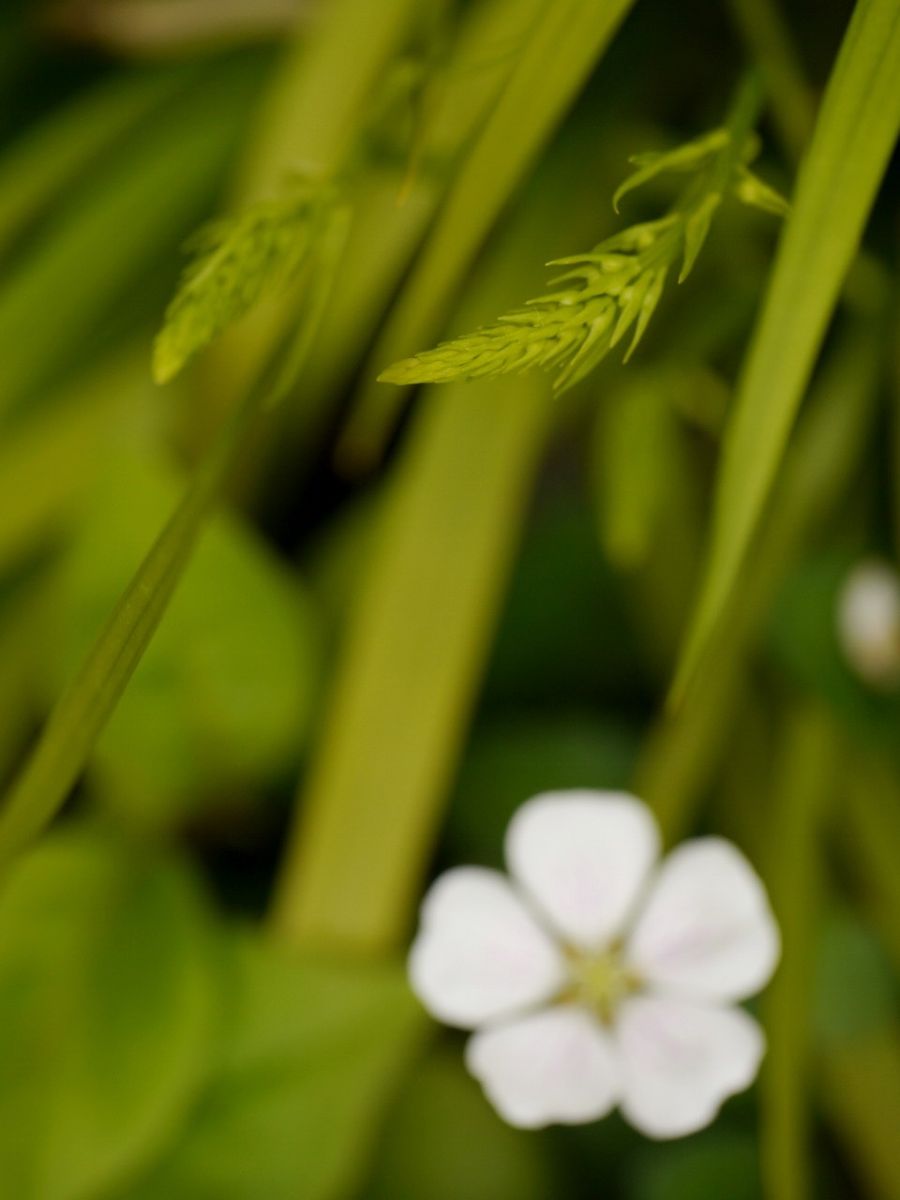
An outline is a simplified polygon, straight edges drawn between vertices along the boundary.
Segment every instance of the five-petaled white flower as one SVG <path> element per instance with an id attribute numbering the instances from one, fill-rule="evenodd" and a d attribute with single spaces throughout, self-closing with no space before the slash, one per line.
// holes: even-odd
<path id="1" fill-rule="evenodd" d="M 764 1051 L 763 1031 L 747 1013 L 732 1004 L 754 994 L 767 983 L 779 957 L 779 936 L 762 884 L 742 854 L 726 840 L 710 837 L 687 842 L 670 854 L 650 878 L 659 850 L 659 833 L 647 805 L 623 793 L 575 791 L 538 795 L 519 808 L 506 832 L 505 855 L 512 879 L 480 866 L 451 869 L 436 880 L 422 904 L 421 927 L 409 956 L 412 988 L 432 1014 L 449 1024 L 474 1031 L 466 1050 L 467 1065 L 501 1115 L 513 1125 L 535 1128 L 554 1123 L 581 1123 L 602 1117 L 617 1104 L 631 1124 L 653 1138 L 687 1135 L 711 1122 L 725 1098 L 751 1085 Z"/>

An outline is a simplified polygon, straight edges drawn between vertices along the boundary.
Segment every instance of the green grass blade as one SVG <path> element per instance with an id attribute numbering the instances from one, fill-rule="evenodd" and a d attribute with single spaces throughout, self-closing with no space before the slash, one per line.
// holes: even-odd
<path id="1" fill-rule="evenodd" d="M 33 752 L 0 809 L 0 864 L 6 863 L 32 840 L 59 809 L 86 764 L 95 741 L 137 665 L 166 608 L 189 557 L 205 517 L 220 488 L 259 404 L 253 393 L 224 428 L 179 505 L 138 570 L 74 681 L 55 707 Z"/>
<path id="2" fill-rule="evenodd" d="M 845 782 L 846 798 L 847 847 L 851 869 L 858 881 L 859 887 L 887 948 L 893 956 L 896 968 L 900 970 L 900 834 L 900 786 L 892 763 L 859 750 L 847 770 Z"/>
<path id="3" fill-rule="evenodd" d="M 900 1194 L 897 1164 L 897 1115 L 900 1111 L 900 1026 L 895 1022 L 847 1042 L 837 1044 L 823 1051 L 820 1078 L 822 1104 L 828 1117 L 866 1187 L 865 1195 L 872 1200 L 896 1200 Z"/>
<path id="4" fill-rule="evenodd" d="M 428 395 L 416 414 L 397 467 L 380 496 L 373 541 L 365 547 L 364 571 L 353 579 L 353 607 L 319 741 L 300 794 L 297 822 L 283 866 L 271 916 L 278 934 L 291 943 L 378 952 L 402 942 L 478 686 L 537 465 L 559 403 L 537 377 L 445 386 Z M 587 168 L 577 140 L 555 145 L 545 160 L 546 173 L 560 182 L 549 189 L 537 178 L 472 281 L 458 319 L 473 325 L 540 280 L 540 259 L 553 257 L 573 232 L 596 229 L 595 189 L 583 182 L 598 168 L 596 159 Z M 622 147 L 601 136 L 604 152 L 616 156 Z M 597 121 L 589 119 L 584 129 L 594 137 Z"/>
<path id="5" fill-rule="evenodd" d="M 783 147 L 791 159 L 799 158 L 807 142 L 814 122 L 814 105 L 812 91 L 806 84 L 801 66 L 780 8 L 773 0 L 728 0 L 736 26 L 762 72 L 766 88 L 771 97 L 773 122 Z"/>
<path id="6" fill-rule="evenodd" d="M 40 740 L 0 810 L 0 865 L 26 845 L 55 814 L 87 763 L 92 748 L 142 656 L 167 607 L 211 507 L 217 499 L 257 418 L 281 399 L 299 375 L 334 278 L 347 227 L 339 213 L 322 234 L 315 258 L 307 273 L 308 302 L 240 402 L 222 424 L 178 506 L 137 571 L 77 675 L 52 712 Z"/>
<path id="7" fill-rule="evenodd" d="M 432 343 L 441 330 L 450 303 L 482 243 L 516 186 L 520 183 L 618 29 L 634 0 L 551 0 L 544 5 L 491 114 L 454 181 L 424 252 L 373 354 L 369 375 L 372 379 L 387 366 Z M 403 393 L 372 382 L 360 395 L 340 448 L 341 458 L 350 465 L 364 466 L 378 455 Z"/>
<path id="8" fill-rule="evenodd" d="M 321 738 L 302 789 L 297 825 L 284 864 L 272 914 L 278 934 L 290 942 L 378 952 L 402 939 L 480 677 L 532 481 L 551 416 L 558 407 L 538 378 L 448 385 L 430 395 L 418 411 L 395 474 L 387 483 L 361 581 L 353 587 L 353 609 Z M 541 244 L 549 258 L 567 231 L 559 228 L 562 213 L 579 227 L 596 221 L 589 188 L 580 189 L 585 203 L 572 209 L 572 185 L 550 190 L 536 186 L 474 280 L 461 319 L 475 322 L 536 280 L 537 263 L 525 250 Z M 569 180 L 582 178 L 583 160 L 562 146 L 548 161 Z"/>
<path id="9" fill-rule="evenodd" d="M 718 765 L 736 725 L 736 713 L 741 702 L 748 663 L 764 620 L 785 571 L 812 531 L 820 528 L 838 503 L 860 461 L 873 420 L 875 395 L 882 351 L 881 323 L 867 313 L 846 329 L 825 364 L 785 464 L 772 507 L 772 518 L 761 528 L 753 552 L 754 570 L 745 587 L 731 597 L 724 626 L 728 633 L 716 641 L 716 668 L 700 675 L 677 710 L 667 712 L 647 741 L 637 770 L 636 791 L 653 805 L 668 838 L 677 840 L 690 825 L 694 810 Z"/>
<path id="10" fill-rule="evenodd" d="M 387 502 L 367 579 L 360 592 L 323 739 L 306 790 L 298 829 L 286 861 L 274 919 L 280 935 L 293 942 L 379 951 L 401 938 L 476 686 L 547 419 L 548 396 L 534 381 L 505 381 L 501 384 L 452 385 L 429 399 Z"/>
<path id="11" fill-rule="evenodd" d="M 265 197 L 282 183 L 286 166 L 310 164 L 327 171 L 335 168 L 352 148 L 391 61 L 405 45 L 416 10 L 416 0 L 334 0 L 321 11 L 310 28 L 300 29 L 280 70 L 266 96 L 255 131 L 247 144 L 235 191 L 240 205 Z"/>
<path id="12" fill-rule="evenodd" d="M 835 730 L 825 714 L 811 707 L 789 714 L 769 832 L 771 851 L 767 881 L 782 933 L 782 957 L 779 969 L 763 1000 L 761 1013 L 769 1045 L 761 1082 L 762 1109 L 760 1153 L 765 1195 L 772 1200 L 807 1200 L 812 1196 L 811 1163 L 812 1112 L 811 1103 L 811 1018 L 821 882 L 820 875 L 821 835 L 826 811 L 835 788 L 837 758 Z"/>
<path id="13" fill-rule="evenodd" d="M 895 0 L 862 0 L 855 10 L 826 93 L 809 152 L 799 177 L 793 211 L 782 239 L 766 299 L 740 382 L 734 412 L 726 437 L 715 503 L 710 554 L 699 599 L 673 689 L 676 703 L 704 660 L 726 604 L 737 583 L 842 284 L 855 253 L 900 127 L 900 4 Z"/>

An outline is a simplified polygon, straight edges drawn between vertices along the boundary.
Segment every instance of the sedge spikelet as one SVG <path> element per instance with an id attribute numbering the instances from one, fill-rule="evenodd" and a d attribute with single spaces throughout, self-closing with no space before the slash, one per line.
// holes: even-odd
<path id="1" fill-rule="evenodd" d="M 153 377 L 160 384 L 170 381 L 196 353 L 210 343 L 226 326 L 246 313 L 268 289 L 290 280 L 302 266 L 322 229 L 322 217 L 333 209 L 337 194 L 331 185 L 305 178 L 294 178 L 280 196 L 255 204 L 233 217 L 216 220 L 199 230 L 185 247 L 194 256 L 185 271 L 176 294 L 166 311 L 165 322 L 154 344 Z"/>
<path id="2" fill-rule="evenodd" d="M 379 377 L 382 381 L 400 384 L 439 382 L 521 371 L 535 366 L 556 369 L 555 387 L 561 391 L 579 381 L 634 327 L 629 355 L 638 343 L 660 298 L 667 270 L 667 240 L 673 231 L 672 217 L 636 226 L 601 243 L 591 252 L 549 263 L 569 268 L 550 283 L 567 285 L 507 313 L 493 323 L 392 366 Z"/>
<path id="3" fill-rule="evenodd" d="M 549 286 L 566 285 L 499 317 L 495 322 L 389 366 L 378 378 L 383 382 L 405 385 L 472 379 L 541 367 L 555 371 L 554 388 L 560 392 L 583 379 L 630 330 L 632 339 L 624 359 L 628 360 L 646 331 L 673 266 L 680 257 L 679 284 L 692 270 L 722 201 L 727 194 L 772 213 L 784 214 L 787 205 L 777 194 L 745 167 L 759 145 L 752 134 L 720 128 L 671 151 L 638 156 L 631 160 L 636 169 L 615 194 L 614 206 L 635 188 L 664 172 L 689 172 L 694 176 L 669 214 L 655 221 L 635 225 L 602 242 L 588 253 L 549 263 L 569 268 Z"/>

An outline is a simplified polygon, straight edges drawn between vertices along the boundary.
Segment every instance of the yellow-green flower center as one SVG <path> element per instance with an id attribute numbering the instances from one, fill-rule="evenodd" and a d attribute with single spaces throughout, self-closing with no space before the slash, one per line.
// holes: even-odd
<path id="1" fill-rule="evenodd" d="M 636 974 L 624 963 L 618 949 L 612 948 L 600 954 L 591 956 L 573 952 L 570 959 L 573 999 L 591 1008 L 606 1023 L 611 1021 L 619 1004 L 628 996 L 640 989 L 640 981 Z"/>

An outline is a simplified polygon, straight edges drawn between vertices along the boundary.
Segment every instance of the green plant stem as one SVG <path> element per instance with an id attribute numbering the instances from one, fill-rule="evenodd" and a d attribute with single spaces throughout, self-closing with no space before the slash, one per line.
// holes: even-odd
<path id="1" fill-rule="evenodd" d="M 36 837 L 62 805 L 85 766 L 93 746 L 141 658 L 166 609 L 206 516 L 258 409 L 256 394 L 249 396 L 223 428 L 212 449 L 194 477 L 184 497 L 137 572 L 67 692 L 56 705 L 35 748 L 0 809 L 0 866 L 6 863 Z"/>
<path id="2" fill-rule="evenodd" d="M 815 121 L 815 108 L 812 93 L 805 80 L 800 62 L 781 13 L 772 0 L 728 0 L 734 20 L 764 78 L 766 88 L 771 97 L 774 123 L 785 152 L 794 162 L 800 157 L 809 139 Z"/>
<path id="3" fill-rule="evenodd" d="M 728 136 L 709 164 L 685 188 L 681 196 L 670 212 L 687 217 L 711 194 L 726 195 L 736 168 L 741 161 L 747 140 L 757 121 L 762 103 L 762 90 L 759 76 L 754 70 L 744 75 L 737 86 L 724 123 Z M 641 257 L 642 266 L 646 269 L 669 262 L 676 258 L 684 235 L 684 224 L 680 222 L 663 233 Z"/>
<path id="4" fill-rule="evenodd" d="M 283 339 L 265 370 L 225 421 L 193 477 L 181 501 L 137 571 L 68 690 L 57 703 L 36 746 L 0 809 L 0 867 L 10 860 L 40 832 L 60 808 L 88 762 L 89 755 L 160 622 L 186 566 L 201 529 L 258 417 L 289 390 L 306 355 L 313 326 L 327 295 L 326 287 L 313 288 L 312 310 L 306 322 Z M 339 253 L 346 224 L 339 220 L 325 236 L 327 252 Z"/>
<path id="5" fill-rule="evenodd" d="M 760 77 L 756 71 L 748 71 L 738 83 L 728 114 L 724 123 L 729 135 L 728 141 L 722 151 L 715 158 L 709 175 L 706 180 L 706 191 L 716 191 L 725 194 L 744 152 L 747 139 L 756 125 L 762 104 L 763 94 Z"/>

